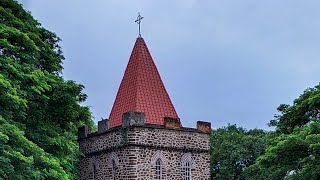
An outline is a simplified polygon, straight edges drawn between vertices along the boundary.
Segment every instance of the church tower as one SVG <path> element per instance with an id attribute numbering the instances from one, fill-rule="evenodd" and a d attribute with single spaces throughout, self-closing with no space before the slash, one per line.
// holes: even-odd
<path id="1" fill-rule="evenodd" d="M 91 133 L 88 127 L 79 128 L 78 139 L 82 156 L 80 162 L 80 174 L 82 180 L 182 180 L 210 180 L 210 142 L 211 124 L 207 122 L 197 121 L 197 128 L 187 128 L 183 127 L 162 81 L 159 73 L 143 38 L 139 36 L 136 41 L 121 83 L 109 118 L 98 122 L 98 132 Z"/>

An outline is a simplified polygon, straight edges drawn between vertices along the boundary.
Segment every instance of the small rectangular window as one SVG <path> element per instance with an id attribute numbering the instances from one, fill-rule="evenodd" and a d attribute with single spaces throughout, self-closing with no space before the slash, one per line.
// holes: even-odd
<path id="1" fill-rule="evenodd" d="M 157 180 L 161 180 L 162 179 L 161 175 L 162 177 L 161 169 L 162 169 L 161 165 L 161 161 L 159 158 L 156 162 L 156 167 L 155 165 L 156 169 L 156 178 Z"/>
<path id="2" fill-rule="evenodd" d="M 184 172 L 185 170 L 185 175 L 184 180 L 191 180 L 191 166 L 190 162 L 187 162 L 185 165 Z"/>

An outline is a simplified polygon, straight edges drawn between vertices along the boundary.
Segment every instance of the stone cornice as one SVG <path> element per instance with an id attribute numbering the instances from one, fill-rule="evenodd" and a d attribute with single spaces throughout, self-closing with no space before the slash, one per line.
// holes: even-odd
<path id="1" fill-rule="evenodd" d="M 101 150 L 83 154 L 85 157 L 89 157 L 99 155 L 105 153 L 112 152 L 124 149 L 125 148 L 132 148 L 136 147 L 140 148 L 151 149 L 163 150 L 170 151 L 189 152 L 196 153 L 210 153 L 210 150 L 201 149 L 193 148 L 181 148 L 177 147 L 161 146 L 155 146 L 143 144 L 129 143 L 126 145 L 122 145 L 110 148 L 106 148 Z"/>
<path id="2" fill-rule="evenodd" d="M 210 134 L 202 132 L 195 128 L 190 128 L 182 127 L 178 129 L 170 128 L 166 128 L 165 126 L 149 124 L 145 124 L 147 125 L 134 125 L 127 127 L 126 128 L 130 129 L 128 130 L 133 130 L 135 128 L 141 128 L 156 129 L 160 129 L 172 131 L 176 131 L 189 132 L 203 134 Z M 125 129 L 121 126 L 117 126 L 117 127 L 112 128 L 106 131 L 106 132 L 101 133 L 95 132 L 90 134 L 89 133 L 87 137 L 78 139 L 78 141 L 80 141 L 84 139 L 87 139 L 92 137 L 101 136 L 105 134 L 107 134 L 111 132 L 114 132 L 118 130 Z"/>

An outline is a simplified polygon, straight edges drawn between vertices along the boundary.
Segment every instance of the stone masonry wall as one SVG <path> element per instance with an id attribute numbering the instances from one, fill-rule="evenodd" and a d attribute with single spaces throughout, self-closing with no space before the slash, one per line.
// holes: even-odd
<path id="1" fill-rule="evenodd" d="M 196 133 L 191 131 L 176 130 L 170 129 L 151 128 L 139 127 L 133 127 L 128 133 L 129 143 L 140 145 L 145 145 L 157 147 L 163 147 L 181 149 L 189 149 L 208 151 L 210 150 L 209 134 L 200 133 Z"/>
<path id="2" fill-rule="evenodd" d="M 94 136 L 79 140 L 80 151 L 84 154 L 88 154 L 101 151 L 102 150 L 104 150 L 116 148 L 127 143 L 127 130 L 123 129 L 118 129 L 118 130 L 107 132 L 109 133 L 98 134 Z"/>
<path id="3" fill-rule="evenodd" d="M 133 168 L 133 164 L 132 157 L 136 157 L 136 151 L 133 147 L 128 147 L 123 149 L 110 152 L 105 152 L 98 154 L 92 155 L 81 159 L 80 164 L 80 172 L 81 180 L 94 180 L 94 173 L 93 164 L 95 164 L 97 168 L 95 172 L 96 180 L 113 180 L 113 165 L 112 160 L 114 160 L 116 165 L 115 172 L 115 179 L 119 180 L 123 180 L 136 179 L 136 172 Z"/>
<path id="4" fill-rule="evenodd" d="M 182 160 L 184 155 L 189 154 L 191 158 L 193 163 L 192 168 L 192 179 L 197 180 L 210 180 L 210 156 L 206 153 L 191 153 L 179 151 L 173 151 L 150 149 L 140 148 L 139 153 L 137 156 L 137 162 L 136 169 L 138 180 L 150 180 L 155 179 L 155 162 L 157 158 L 160 158 L 164 164 L 164 167 L 162 172 L 163 176 L 163 180 L 182 180 L 184 176 L 184 172 Z"/>
<path id="5" fill-rule="evenodd" d="M 112 159 L 118 159 L 116 170 L 116 180 L 150 180 L 155 179 L 155 160 L 159 157 L 164 162 L 163 175 L 163 180 L 182 180 L 184 174 L 182 157 L 189 153 L 193 163 L 192 168 L 192 179 L 197 180 L 210 180 L 210 156 L 206 153 L 191 153 L 179 151 L 172 151 L 151 149 L 138 147 L 138 148 L 131 147 L 111 153 L 104 153 L 94 156 L 88 157 L 81 159 L 81 180 L 93 180 L 93 170 L 92 166 L 95 162 L 97 167 L 96 174 L 96 179 L 105 180 L 112 179 Z"/>
<path id="6" fill-rule="evenodd" d="M 210 180 L 210 173 L 209 134 L 205 134 L 192 131 L 176 130 L 161 128 L 139 127 L 131 127 L 127 130 L 121 129 L 79 140 L 80 145 L 80 149 L 84 156 L 81 160 L 80 171 L 81 179 L 97 179 L 113 179 L 113 174 L 116 175 L 115 179 L 120 180 L 150 180 L 155 179 L 155 162 L 159 157 L 163 163 L 162 179 L 167 180 L 182 180 L 184 173 L 183 163 L 187 160 L 192 163 L 192 180 Z M 117 169 L 112 169 L 113 165 L 113 159 Z"/>

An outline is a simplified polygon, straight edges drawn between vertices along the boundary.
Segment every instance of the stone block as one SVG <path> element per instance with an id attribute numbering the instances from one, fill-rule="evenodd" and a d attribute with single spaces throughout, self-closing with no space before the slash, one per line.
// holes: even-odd
<path id="1" fill-rule="evenodd" d="M 181 128 L 181 123 L 179 118 L 177 118 L 165 117 L 164 119 L 164 123 L 166 124 L 164 124 L 166 128 L 174 129 L 178 129 Z"/>
<path id="2" fill-rule="evenodd" d="M 125 127 L 131 126 L 133 125 L 137 125 L 141 126 L 145 125 L 145 113 L 141 112 L 128 112 L 123 114 L 123 122 L 122 126 Z"/>
<path id="3" fill-rule="evenodd" d="M 108 131 L 110 128 L 110 121 L 108 119 L 104 119 L 98 122 L 98 133 L 102 133 Z"/>
<path id="4" fill-rule="evenodd" d="M 211 128 L 211 124 L 210 122 L 198 121 L 197 122 L 197 130 L 201 132 L 210 134 L 212 130 Z"/>
<path id="5" fill-rule="evenodd" d="M 88 127 L 89 126 L 83 126 L 79 128 L 78 129 L 78 139 L 86 138 L 88 135 L 89 133 L 90 135 L 90 131 Z"/>

